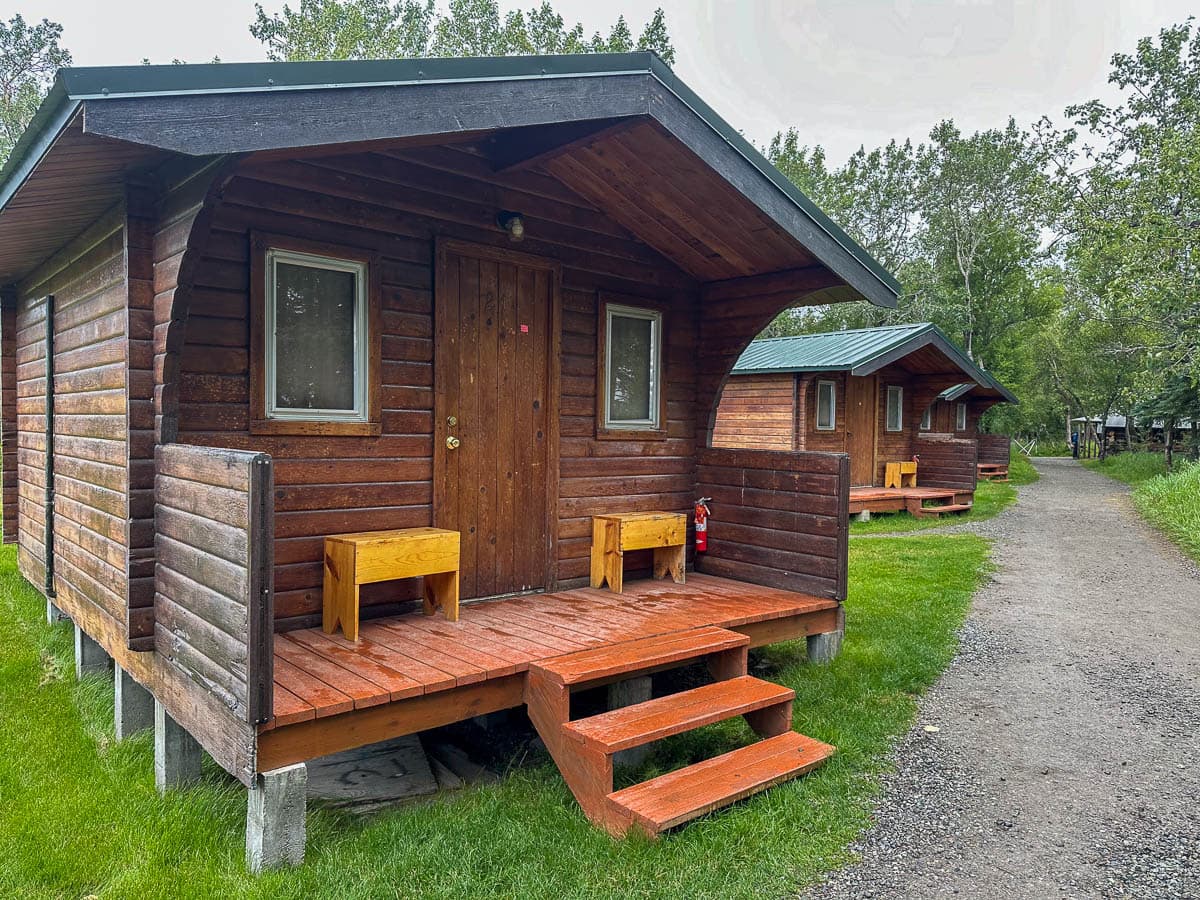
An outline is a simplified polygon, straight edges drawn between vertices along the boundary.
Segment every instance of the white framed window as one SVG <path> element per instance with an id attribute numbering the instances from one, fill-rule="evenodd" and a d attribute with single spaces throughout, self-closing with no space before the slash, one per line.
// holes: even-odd
<path id="1" fill-rule="evenodd" d="M 662 330 L 662 313 L 653 310 L 610 304 L 605 306 L 605 364 L 604 427 L 612 429 L 657 431 L 661 426 Z"/>
<path id="2" fill-rule="evenodd" d="M 932 404 L 924 410 L 919 426 L 920 430 L 925 431 L 931 430 L 932 424 Z"/>
<path id="3" fill-rule="evenodd" d="M 827 431 L 834 430 L 836 425 L 836 383 L 828 380 L 817 381 L 816 426 L 816 430 Z"/>
<path id="4" fill-rule="evenodd" d="M 886 430 L 890 432 L 900 432 L 903 428 L 903 388 L 898 386 L 888 386 L 886 396 Z"/>
<path id="5" fill-rule="evenodd" d="M 966 403 L 961 402 L 957 404 L 956 413 L 956 430 L 961 431 L 967 430 L 967 424 L 968 416 Z"/>
<path id="6" fill-rule="evenodd" d="M 368 422 L 370 417 L 367 288 L 367 265 L 364 261 L 342 259 L 271 247 L 265 253 L 265 307 L 263 311 L 265 418 L 275 420 L 344 422 Z"/>

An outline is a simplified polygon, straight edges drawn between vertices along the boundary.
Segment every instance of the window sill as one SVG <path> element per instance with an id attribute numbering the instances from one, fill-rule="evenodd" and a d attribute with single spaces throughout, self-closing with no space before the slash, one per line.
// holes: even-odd
<path id="1" fill-rule="evenodd" d="M 331 436 L 380 436 L 382 426 L 377 422 L 348 422 L 269 419 L 251 420 L 249 433 L 264 435 L 308 435 Z"/>
<path id="2" fill-rule="evenodd" d="M 619 440 L 642 441 L 665 440 L 669 437 L 666 429 L 631 429 L 609 428 L 598 426 L 595 434 L 596 440 Z"/>

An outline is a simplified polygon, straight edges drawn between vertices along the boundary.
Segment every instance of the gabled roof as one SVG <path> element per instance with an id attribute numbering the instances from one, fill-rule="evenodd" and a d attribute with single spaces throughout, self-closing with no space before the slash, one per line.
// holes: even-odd
<path id="1" fill-rule="evenodd" d="M 856 376 L 869 375 L 890 364 L 902 361 L 918 362 L 912 367 L 919 371 L 947 374 L 960 372 L 970 380 L 956 385 L 943 393 L 942 398 L 953 392 L 956 398 L 972 390 L 996 394 L 1009 402 L 1016 403 L 1016 398 L 988 373 L 975 365 L 957 345 L 931 322 L 817 333 L 752 341 L 732 369 L 732 375 L 845 371 Z"/>
<path id="2" fill-rule="evenodd" d="M 862 299 L 891 308 L 900 289 L 895 279 L 650 52 L 614 54 L 486 58 L 76 68 L 63 70 L 0 175 L 0 282 L 18 279 L 54 247 L 85 228 L 83 221 L 119 199 L 125 177 L 161 166 L 178 156 L 209 157 L 337 146 L 364 147 L 376 142 L 433 138 L 442 143 L 475 139 L 501 142 L 492 164 L 539 158 L 539 151 L 594 141 L 551 172 L 606 212 L 701 283 L 795 272 L 798 285 L 812 285 L 814 269 L 825 269 L 835 277 L 820 289 L 830 294 L 810 302 Z M 685 206 L 681 216 L 653 223 L 655 200 L 645 190 L 651 183 Z"/>

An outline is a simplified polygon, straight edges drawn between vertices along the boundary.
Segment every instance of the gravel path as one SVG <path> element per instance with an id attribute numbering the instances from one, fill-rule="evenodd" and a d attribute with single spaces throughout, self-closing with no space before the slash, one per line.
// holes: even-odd
<path id="1" fill-rule="evenodd" d="M 896 774 L 887 781 L 873 826 L 855 847 L 863 861 L 836 873 L 811 893 L 813 897 L 1063 897 L 1200 898 L 1200 572 L 1138 518 L 1123 487 L 1068 460 L 1038 459 L 1042 480 L 1021 490 L 1020 502 L 987 524 L 999 571 L 977 596 L 963 632 L 959 655 L 922 702 L 916 726 L 895 748 Z"/>

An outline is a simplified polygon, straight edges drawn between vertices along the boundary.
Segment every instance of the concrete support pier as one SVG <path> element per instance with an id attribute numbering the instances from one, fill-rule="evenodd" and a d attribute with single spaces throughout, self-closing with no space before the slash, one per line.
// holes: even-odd
<path id="1" fill-rule="evenodd" d="M 608 685 L 608 709 L 611 710 L 647 701 L 652 698 L 652 679 L 648 676 L 641 676 Z M 623 766 L 638 766 L 650 755 L 650 745 L 644 745 L 617 752 L 613 758 L 614 765 Z"/>
<path id="2" fill-rule="evenodd" d="M 307 770 L 305 764 L 301 763 L 257 775 L 248 792 L 246 831 L 246 863 L 249 870 L 256 873 L 266 869 L 300 865 L 304 861 L 306 838 L 306 816 Z"/>
<path id="3" fill-rule="evenodd" d="M 91 638 L 79 625 L 75 624 L 74 629 L 76 677 L 81 678 L 85 675 L 107 672 L 111 663 L 111 659 L 103 647 Z"/>
<path id="4" fill-rule="evenodd" d="M 153 727 L 155 716 L 154 697 L 128 673 L 119 666 L 114 667 L 114 727 L 116 739 L 122 741 L 142 730 Z"/>
<path id="5" fill-rule="evenodd" d="M 833 631 L 820 634 L 808 635 L 806 639 L 808 662 L 822 664 L 832 662 L 840 652 L 845 630 L 845 617 L 843 608 L 839 606 L 837 628 Z"/>
<path id="6" fill-rule="evenodd" d="M 65 620 L 70 619 L 61 609 L 56 606 L 52 599 L 47 598 L 46 603 L 47 622 L 52 625 Z"/>
<path id="7" fill-rule="evenodd" d="M 160 793 L 172 788 L 184 786 L 201 778 L 202 749 L 196 740 L 166 712 L 161 703 L 154 701 L 154 763 L 156 787 Z"/>

